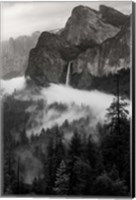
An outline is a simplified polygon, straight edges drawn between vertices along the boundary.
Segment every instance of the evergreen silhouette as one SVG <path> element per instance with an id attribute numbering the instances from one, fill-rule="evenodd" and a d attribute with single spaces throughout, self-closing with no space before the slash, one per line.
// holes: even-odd
<path id="1" fill-rule="evenodd" d="M 69 189 L 69 174 L 67 172 L 66 165 L 64 161 L 65 160 L 62 160 L 58 169 L 57 170 L 56 174 L 56 178 L 54 190 L 56 194 L 61 195 L 68 195 Z"/>

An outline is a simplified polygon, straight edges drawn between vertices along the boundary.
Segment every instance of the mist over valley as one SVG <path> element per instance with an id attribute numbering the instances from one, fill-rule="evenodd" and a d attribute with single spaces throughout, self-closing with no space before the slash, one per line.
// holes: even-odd
<path id="1" fill-rule="evenodd" d="M 88 195 L 113 196 L 129 196 L 131 191 L 130 184 L 130 168 L 129 164 L 130 154 L 130 120 L 132 112 L 130 96 L 130 73 L 132 68 L 130 51 L 132 44 L 130 35 L 131 31 L 131 16 L 106 5 L 100 5 L 98 10 L 83 5 L 79 5 L 73 9 L 64 27 L 49 31 L 36 31 L 30 36 L 21 36 L 3 41 L 2 58 L 1 92 L 3 133 L 4 152 L 4 194 L 43 195 L 67 195 L 84 196 Z"/>

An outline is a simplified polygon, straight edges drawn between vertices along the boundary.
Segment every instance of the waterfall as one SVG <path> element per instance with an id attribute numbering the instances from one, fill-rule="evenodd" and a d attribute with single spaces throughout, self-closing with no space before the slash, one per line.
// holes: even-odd
<path id="1" fill-rule="evenodd" d="M 66 78 L 66 83 L 65 81 L 66 86 L 69 86 L 70 82 L 70 72 L 71 62 L 68 63 L 68 64 Z"/>

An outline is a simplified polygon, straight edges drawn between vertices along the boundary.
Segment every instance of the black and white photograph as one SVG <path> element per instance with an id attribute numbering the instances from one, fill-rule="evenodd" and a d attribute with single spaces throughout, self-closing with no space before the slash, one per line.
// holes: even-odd
<path id="1" fill-rule="evenodd" d="M 132 48 L 133 44 L 132 31 L 132 1 L 124 1 L 57 1 L 55 2 L 6 2 L 0 3 L 1 9 L 1 63 L 0 72 L 1 128 L 1 184 L 2 196 L 7 197 L 30 197 L 105 198 L 121 198 L 123 199 L 132 197 L 132 142 L 133 138 L 132 127 L 132 94 L 133 58 Z"/>

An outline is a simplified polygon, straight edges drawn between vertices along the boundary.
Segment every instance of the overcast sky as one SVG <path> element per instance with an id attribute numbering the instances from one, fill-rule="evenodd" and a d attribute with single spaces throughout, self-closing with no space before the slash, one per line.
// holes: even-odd
<path id="1" fill-rule="evenodd" d="M 15 38 L 21 35 L 29 35 L 36 31 L 54 30 L 55 29 L 64 27 L 67 20 L 70 15 L 72 10 L 75 6 L 82 5 L 88 6 L 94 9 L 98 10 L 100 4 L 102 4 L 110 6 L 126 14 L 130 14 L 131 12 L 131 1 L 111 1 L 103 2 L 105 1 L 91 2 L 78 2 L 74 1 L 76 2 L 37 2 L 9 3 L 2 3 L 2 40 L 6 40 L 10 37 L 11 37 Z"/>

